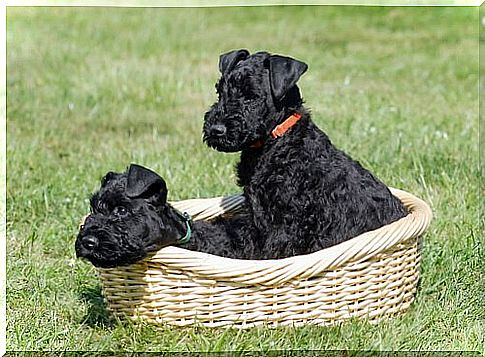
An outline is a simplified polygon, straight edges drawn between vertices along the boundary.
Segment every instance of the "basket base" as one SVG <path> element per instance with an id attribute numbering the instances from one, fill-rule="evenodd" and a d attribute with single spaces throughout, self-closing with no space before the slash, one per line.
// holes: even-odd
<path id="1" fill-rule="evenodd" d="M 382 253 L 376 255 L 366 260 L 350 263 L 339 269 L 326 271 L 317 277 L 271 286 L 238 284 L 233 282 L 204 279 L 187 271 L 177 270 L 159 263 L 143 262 L 131 267 L 99 270 L 109 311 L 113 316 L 156 324 L 181 326 L 200 325 L 211 327 L 247 328 L 264 325 L 269 327 L 315 325 L 327 326 L 340 324 L 350 319 L 365 319 L 371 323 L 395 317 L 405 312 L 413 302 L 419 277 L 421 238 L 412 238 Z"/>

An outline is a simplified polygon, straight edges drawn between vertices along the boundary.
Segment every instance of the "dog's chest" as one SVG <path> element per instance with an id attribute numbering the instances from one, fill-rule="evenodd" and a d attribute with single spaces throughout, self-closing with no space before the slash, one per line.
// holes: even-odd
<path id="1" fill-rule="evenodd" d="M 252 154 L 246 153 L 241 156 L 241 160 L 238 166 L 238 175 L 240 183 L 249 194 L 257 196 L 267 196 L 273 194 L 278 194 L 291 184 L 294 189 L 300 183 L 296 182 L 290 182 L 292 177 L 296 175 L 301 175 L 308 162 L 307 155 L 304 154 L 305 149 L 301 147 L 298 150 L 291 145 L 281 142 L 267 150 L 263 150 Z"/>

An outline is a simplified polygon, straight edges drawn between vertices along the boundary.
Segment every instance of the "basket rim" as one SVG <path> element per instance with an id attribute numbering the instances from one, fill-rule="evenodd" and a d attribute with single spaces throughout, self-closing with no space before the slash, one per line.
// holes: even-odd
<path id="1" fill-rule="evenodd" d="M 279 259 L 265 260 L 255 260 L 233 259 L 171 246 L 162 248 L 140 262 L 126 268 L 131 269 L 155 269 L 161 265 L 169 269 L 178 269 L 203 279 L 231 281 L 235 283 L 251 285 L 257 284 L 266 285 L 276 285 L 296 279 L 307 279 L 318 275 L 327 270 L 335 269 L 351 262 L 356 262 L 368 259 L 398 244 L 420 235 L 426 230 L 432 218 L 432 212 L 429 206 L 422 200 L 406 191 L 390 188 L 392 194 L 398 198 L 409 211 L 408 215 L 392 223 L 371 231 L 367 232 L 334 246 L 312 253 Z M 177 208 L 188 211 L 197 219 L 206 219 L 215 217 L 224 213 L 236 212 L 244 201 L 244 197 L 239 194 L 230 196 L 202 199 L 192 199 L 170 203 Z M 109 270 L 100 268 L 102 271 Z"/>

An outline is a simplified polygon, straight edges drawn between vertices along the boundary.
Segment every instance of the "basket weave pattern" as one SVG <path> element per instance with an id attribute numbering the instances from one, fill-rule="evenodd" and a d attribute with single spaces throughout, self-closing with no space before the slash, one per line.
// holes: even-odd
<path id="1" fill-rule="evenodd" d="M 139 263 L 126 267 L 99 269 L 108 308 L 113 315 L 137 320 L 141 319 L 154 323 L 165 323 L 182 326 L 200 324 L 212 327 L 227 326 L 242 328 L 265 324 L 271 326 L 314 324 L 331 325 L 353 317 L 366 318 L 372 322 L 404 312 L 413 301 L 419 274 L 421 235 L 428 226 L 432 216 L 431 211 L 427 204 L 409 193 L 395 189 L 390 189 L 409 210 L 410 214 L 400 220 L 337 245 L 311 254 L 276 260 L 242 260 L 225 258 L 175 247 L 166 247 Z M 235 214 L 244 199 L 239 195 L 220 198 L 187 200 L 172 203 L 176 208 L 188 212 L 196 219 L 210 219 L 222 214 Z"/>

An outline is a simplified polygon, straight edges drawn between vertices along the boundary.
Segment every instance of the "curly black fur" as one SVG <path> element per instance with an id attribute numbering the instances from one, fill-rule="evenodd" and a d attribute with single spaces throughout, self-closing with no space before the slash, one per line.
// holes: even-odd
<path id="1" fill-rule="evenodd" d="M 405 216 L 407 212 L 398 199 L 393 196 L 385 185 L 345 153 L 333 146 L 328 136 L 313 123 L 309 113 L 304 107 L 296 81 L 307 69 L 306 64 L 291 58 L 260 52 L 251 55 L 244 49 L 222 55 L 220 61 L 221 78 L 216 86 L 219 99 L 205 115 L 203 134 L 205 142 L 216 150 L 226 152 L 241 151 L 240 161 L 237 167 L 238 184 L 243 187 L 248 212 L 247 225 L 253 227 L 254 239 L 258 242 L 263 259 L 278 258 L 310 253 L 342 242 L 363 233 L 380 227 Z M 273 139 L 270 132 L 293 113 L 300 113 L 302 118 L 281 137 Z"/>
<path id="2" fill-rule="evenodd" d="M 147 256 L 151 252 L 170 245 L 177 245 L 190 250 L 205 252 L 231 258 L 254 259 L 260 257 L 250 240 L 245 238 L 252 234 L 246 224 L 245 216 L 207 221 L 196 221 L 191 223 L 192 235 L 188 243 L 180 245 L 180 238 L 185 236 L 187 230 L 186 221 L 181 214 L 166 202 L 167 190 L 164 180 L 155 173 L 138 165 L 131 165 L 127 172 L 121 173 L 110 172 L 103 178 L 100 190 L 93 195 L 90 201 L 91 213 L 86 219 L 75 242 L 76 256 L 85 258 L 98 267 L 112 267 L 132 264 Z"/>

